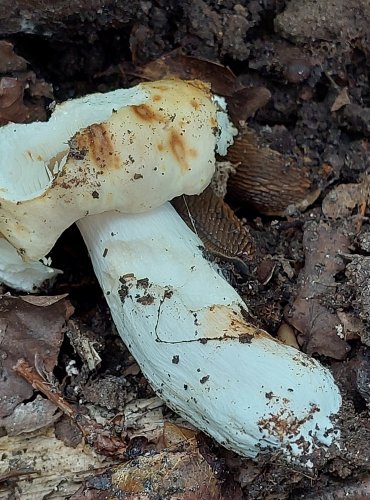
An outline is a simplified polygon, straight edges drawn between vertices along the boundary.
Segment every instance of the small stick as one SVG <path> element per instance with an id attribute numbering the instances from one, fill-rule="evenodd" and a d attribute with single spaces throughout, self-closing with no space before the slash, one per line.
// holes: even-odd
<path id="1" fill-rule="evenodd" d="M 365 215 L 367 206 L 367 201 L 365 200 L 360 203 L 358 210 L 358 214 L 356 224 L 356 233 L 358 234 L 361 230 L 361 229 Z"/>
<path id="2" fill-rule="evenodd" d="M 40 470 L 36 470 L 32 469 L 29 470 L 25 469 L 19 469 L 15 470 L 11 470 L 0 474 L 0 483 L 6 482 L 11 480 L 14 479 L 18 479 L 24 476 L 30 476 L 36 474 L 40 475 L 41 471 Z"/>
<path id="3" fill-rule="evenodd" d="M 120 454 L 120 455 L 126 450 L 126 444 L 119 438 L 113 435 L 94 420 L 89 417 L 78 412 L 66 401 L 56 387 L 45 381 L 35 369 L 24 359 L 19 359 L 13 369 L 37 390 L 43 394 L 52 402 L 68 417 L 76 424 L 86 441 L 94 447 L 95 451 L 101 454 L 110 456 Z"/>
<path id="4" fill-rule="evenodd" d="M 62 395 L 55 387 L 50 385 L 50 383 L 46 382 L 40 375 L 25 359 L 20 358 L 13 369 L 29 383 L 33 386 L 34 389 L 42 393 L 60 409 L 63 413 L 76 422 L 81 431 L 84 432 L 80 425 L 76 420 L 77 415 L 75 411 L 64 399 Z"/>

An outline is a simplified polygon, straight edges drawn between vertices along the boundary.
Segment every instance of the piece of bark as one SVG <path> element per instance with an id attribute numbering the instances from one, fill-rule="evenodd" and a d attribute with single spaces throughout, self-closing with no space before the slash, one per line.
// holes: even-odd
<path id="1" fill-rule="evenodd" d="M 9 479 L 2 487 L 0 494 L 0 499 L 17 498 L 22 498 L 22 500 L 33 500 L 45 498 L 56 499 L 62 499 L 67 498 L 77 490 L 82 482 L 92 471 L 112 463 L 109 458 L 97 455 L 92 448 L 81 443 L 76 448 L 68 447 L 60 440 L 56 438 L 53 426 L 27 435 L 27 439 L 22 435 L 13 437 L 3 436 L 0 440 L 0 454 L 2 458 L 0 462 L 0 476 L 10 472 L 14 472 L 14 477 Z M 26 475 L 15 475 L 19 470 L 24 472 L 35 472 L 32 476 L 32 480 Z M 21 496 L 10 496 L 13 490 L 21 492 Z"/>
<path id="2" fill-rule="evenodd" d="M 337 359 L 344 359 L 350 348 L 344 338 L 343 327 L 336 313 L 331 311 L 323 302 L 329 295 L 334 294 L 337 286 L 335 276 L 345 269 L 345 263 L 340 254 L 349 252 L 350 240 L 347 229 L 340 224 L 311 221 L 307 223 L 304 228 L 303 244 L 305 256 L 305 265 L 299 275 L 297 294 L 292 305 L 285 308 L 285 319 L 299 332 L 297 340 L 305 352 L 311 355 L 315 353 Z"/>
<path id="3" fill-rule="evenodd" d="M 249 259 L 253 258 L 255 251 L 254 244 L 251 236 L 229 206 L 219 197 L 215 195 L 211 188 L 207 188 L 201 195 L 177 197 L 173 202 L 176 209 L 190 228 L 197 233 L 202 240 L 207 250 L 213 254 L 219 256 L 224 259 L 233 261 L 238 264 L 244 267 Z"/>
<path id="4" fill-rule="evenodd" d="M 193 431 L 172 425 L 164 427 L 163 443 L 172 446 L 155 454 L 151 453 L 144 456 L 138 456 L 134 460 L 105 471 L 101 475 L 92 476 L 86 480 L 85 484 L 70 500 L 117 498 L 149 500 L 153 498 L 175 498 L 179 500 L 221 500 L 223 497 L 221 493 L 221 481 L 217 479 L 211 465 L 212 457 L 204 457 L 198 448 Z"/>
<path id="5" fill-rule="evenodd" d="M 313 188 L 309 179 L 307 169 L 294 158 L 282 154 L 268 147 L 259 145 L 256 134 L 249 129 L 239 136 L 228 150 L 227 159 L 236 166 L 236 173 L 230 175 L 228 185 L 228 193 L 239 202 L 254 209 L 263 214 L 273 216 L 284 216 L 288 207 L 292 205 L 303 210 L 315 201 L 320 193 L 318 189 Z"/>

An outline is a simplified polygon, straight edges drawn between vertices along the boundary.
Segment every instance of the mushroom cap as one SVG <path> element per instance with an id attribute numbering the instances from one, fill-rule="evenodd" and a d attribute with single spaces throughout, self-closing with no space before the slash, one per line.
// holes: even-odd
<path id="1" fill-rule="evenodd" d="M 206 85 L 197 81 L 165 80 L 157 82 L 143 83 L 131 89 L 87 96 L 57 106 L 49 121 L 30 124 L 10 124 L 0 129 L 0 149 L 3 153 L 0 162 L 0 231 L 26 260 L 38 260 L 48 253 L 61 233 L 74 222 L 87 215 L 116 210 L 125 213 L 138 213 L 152 209 L 181 194 L 198 194 L 208 185 L 214 172 L 215 152 L 218 142 L 230 143 L 235 132 L 223 111 L 220 102 L 216 103 Z M 219 122 L 223 123 L 223 133 L 219 133 Z"/>

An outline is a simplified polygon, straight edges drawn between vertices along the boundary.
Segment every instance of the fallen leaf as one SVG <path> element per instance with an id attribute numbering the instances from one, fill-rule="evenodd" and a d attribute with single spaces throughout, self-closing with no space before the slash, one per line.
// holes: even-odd
<path id="1" fill-rule="evenodd" d="M 344 87 L 339 93 L 335 99 L 335 100 L 331 107 L 331 112 L 333 112 L 337 111 L 343 107 L 351 102 L 348 93 L 348 88 Z"/>
<path id="2" fill-rule="evenodd" d="M 13 413 L 6 417 L 0 419 L 0 427 L 4 428 L 8 436 L 15 436 L 20 434 L 33 432 L 48 426 L 60 418 L 61 414 L 53 403 L 39 395 L 33 400 L 20 404 L 14 409 Z"/>
<path id="3" fill-rule="evenodd" d="M 280 341 L 286 345 L 288 345 L 297 349 L 299 349 L 299 347 L 293 328 L 289 325 L 287 323 L 283 322 L 280 326 L 277 332 L 277 337 Z"/>
<path id="4" fill-rule="evenodd" d="M 30 304 L 40 307 L 46 307 L 54 304 L 64 299 L 69 295 L 67 294 L 60 294 L 62 295 L 46 296 L 38 296 L 34 295 L 20 296 L 20 299 Z"/>
<path id="5" fill-rule="evenodd" d="M 28 110 L 23 103 L 24 82 L 19 80 L 18 78 L 8 77 L 4 77 L 0 79 L 0 124 L 4 124 L 9 121 L 20 122 L 26 119 Z"/>
<path id="6" fill-rule="evenodd" d="M 0 339 L 1 361 L 0 396 L 0 417 L 9 416 L 19 404 L 33 395 L 33 388 L 13 371 L 13 367 L 21 357 L 28 360 L 30 364 L 34 364 L 35 358 L 39 357 L 47 372 L 52 372 L 57 362 L 60 347 L 63 337 L 63 331 L 66 321 L 72 312 L 68 301 L 64 298 L 42 308 L 25 301 L 21 298 L 4 295 L 0 297 Z"/>
<path id="7" fill-rule="evenodd" d="M 304 351 L 311 355 L 315 353 L 337 359 L 344 359 L 350 349 L 344 338 L 344 330 L 339 318 L 336 313 L 326 306 L 324 300 L 328 300 L 329 296 L 335 294 L 337 284 L 336 275 L 345 269 L 345 263 L 340 254 L 349 253 L 350 240 L 343 224 L 339 225 L 313 221 L 305 224 L 304 231 L 303 244 L 305 256 L 305 264 L 298 277 L 298 289 L 293 304 L 285 309 L 285 320 L 299 332 L 297 339 Z"/>
<path id="8" fill-rule="evenodd" d="M 252 116 L 262 107 L 266 105 L 271 98 L 271 93 L 266 87 L 246 87 L 236 91 L 228 97 L 227 101 L 229 114 L 232 120 L 236 125 L 241 121 L 245 121 Z"/>
<path id="9" fill-rule="evenodd" d="M 236 77 L 232 71 L 227 67 L 215 62 L 205 59 L 185 55 L 179 48 L 147 64 L 141 68 L 137 68 L 137 74 L 142 78 L 148 80 L 158 80 L 168 78 L 193 79 L 198 79 L 210 83 L 214 93 L 229 96 L 233 94 L 236 89 Z"/>
<path id="10" fill-rule="evenodd" d="M 5 40 L 0 40 L 0 73 L 4 74 L 12 72 L 26 71 L 27 67 L 27 61 L 23 58 L 14 53 L 13 44 Z"/>
<path id="11" fill-rule="evenodd" d="M 167 421 L 164 423 L 163 436 L 163 443 L 165 448 L 173 448 L 179 445 L 179 444 L 191 441 L 195 443 L 196 438 L 198 431 L 192 429 L 177 425 L 172 422 Z"/>
<path id="12" fill-rule="evenodd" d="M 322 210 L 324 215 L 329 218 L 336 219 L 344 218 L 353 215 L 353 210 L 361 205 L 365 201 L 366 203 L 369 197 L 370 178 L 366 177 L 361 183 L 343 184 L 337 186 L 328 193 L 325 197 L 322 204 Z"/>

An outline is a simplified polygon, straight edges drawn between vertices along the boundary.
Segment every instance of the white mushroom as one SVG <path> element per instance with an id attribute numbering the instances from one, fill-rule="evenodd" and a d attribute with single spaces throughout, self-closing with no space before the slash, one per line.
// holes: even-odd
<path id="1" fill-rule="evenodd" d="M 311 452 L 330 444 L 339 437 L 332 420 L 339 411 L 341 398 L 330 372 L 314 360 L 288 346 L 283 345 L 249 323 L 246 305 L 213 265 L 204 258 L 202 244 L 166 201 L 181 194 L 197 194 L 207 186 L 214 172 L 215 150 L 224 155 L 235 133 L 225 113 L 205 85 L 198 82 L 162 81 L 140 85 L 132 89 L 94 95 L 68 102 L 58 107 L 48 122 L 25 125 L 8 125 L 0 129 L 0 149 L 4 152 L 0 160 L 0 231 L 25 259 L 25 266 L 45 256 L 63 230 L 76 220 L 88 247 L 93 264 L 119 332 L 157 393 L 174 409 L 196 426 L 227 447 L 245 456 L 253 457 L 263 450 L 279 449 L 288 460 L 302 460 L 309 467 Z"/>

